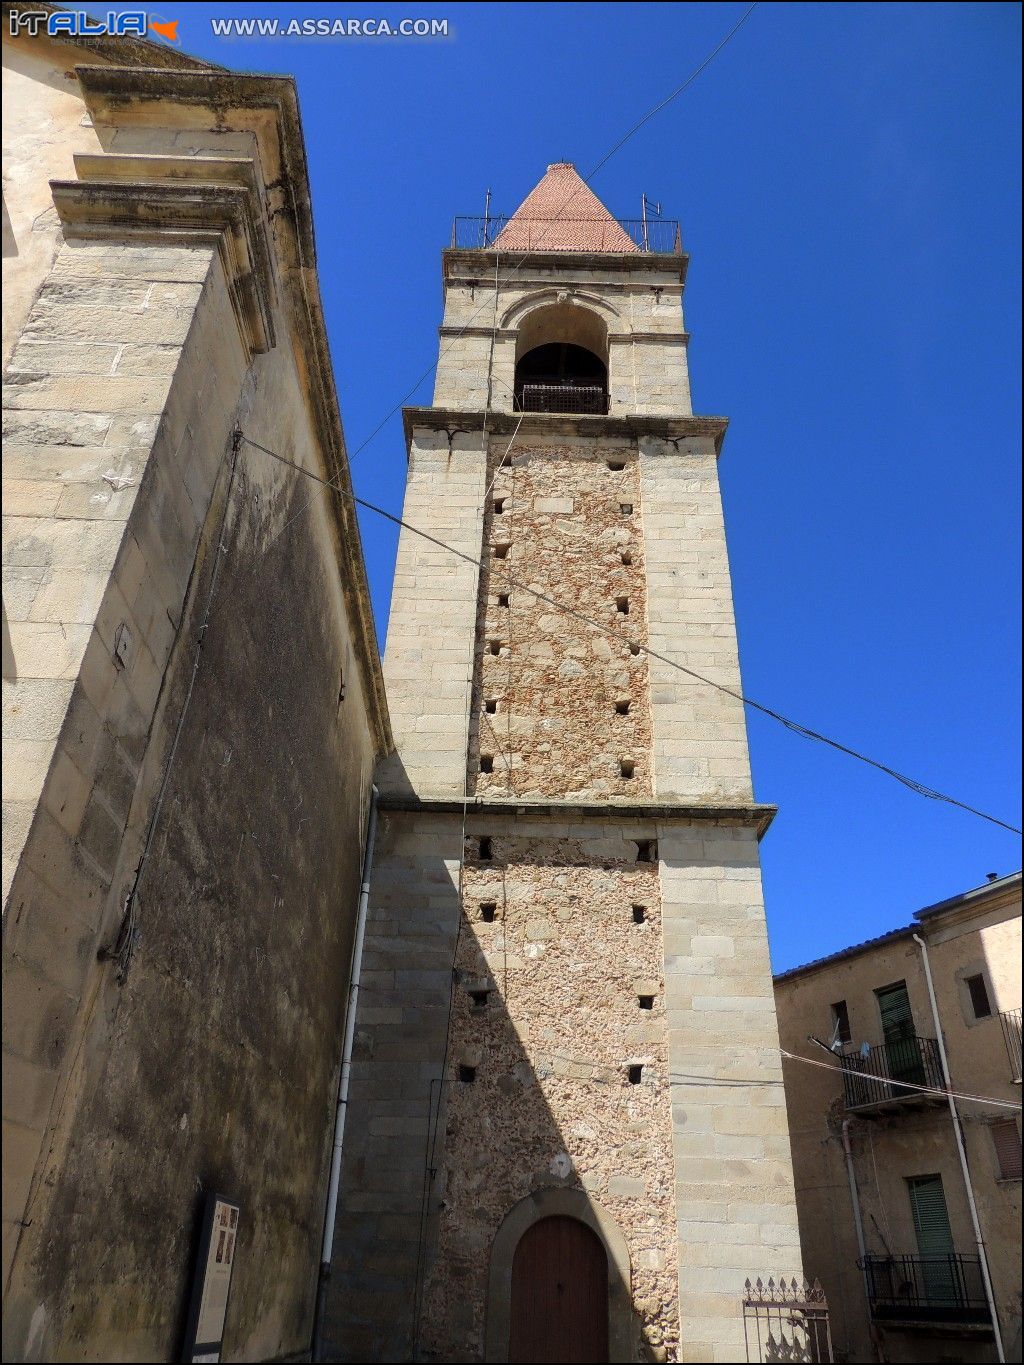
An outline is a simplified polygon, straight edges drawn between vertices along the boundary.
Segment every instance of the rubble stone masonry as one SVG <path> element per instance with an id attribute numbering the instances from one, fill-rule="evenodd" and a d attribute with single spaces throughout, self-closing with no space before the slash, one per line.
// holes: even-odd
<path id="1" fill-rule="evenodd" d="M 481 1359 L 489 1251 L 507 1211 L 540 1186 L 580 1189 L 612 1214 L 629 1244 L 638 1331 L 660 1359 L 675 1358 L 678 1333 L 671 1114 L 658 867 L 637 861 L 637 844 L 620 830 L 593 822 L 573 828 L 535 829 L 492 838 L 492 862 L 478 860 L 479 839 L 470 838 L 463 874 L 463 920 L 456 958 L 450 1065 L 442 1108 L 447 1120 L 437 1143 L 439 1170 L 434 1190 L 442 1206 L 436 1255 L 425 1293 L 421 1348 L 426 1359 Z"/>
<path id="2" fill-rule="evenodd" d="M 651 795 L 651 725 L 647 657 L 640 647 L 648 642 L 637 450 L 598 447 L 597 441 L 515 448 L 504 436 L 491 443 L 476 638 L 473 714 L 469 756 L 468 789 L 478 796 L 586 798 L 639 798 Z M 602 631 L 531 593 L 531 588 L 604 627 Z"/>

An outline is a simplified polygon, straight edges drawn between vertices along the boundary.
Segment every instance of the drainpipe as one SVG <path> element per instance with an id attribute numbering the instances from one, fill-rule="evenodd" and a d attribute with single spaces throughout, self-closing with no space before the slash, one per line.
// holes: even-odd
<path id="1" fill-rule="evenodd" d="M 867 1254 L 852 1151 L 849 1134 L 851 1120 L 847 1117 L 842 1122 L 842 1143 L 845 1156 L 849 1187 L 853 1211 L 859 1259 L 863 1267 Z"/>
<path id="2" fill-rule="evenodd" d="M 859 1262 L 862 1272 L 862 1278 L 869 1319 L 869 1334 L 875 1359 L 879 1361 L 884 1359 L 880 1344 L 878 1329 L 871 1316 L 871 1301 L 868 1289 L 868 1272 L 866 1262 L 867 1252 L 852 1149 L 850 1138 L 851 1119 L 847 1116 L 842 1123 L 842 1143 L 845 1157 L 858 1251 Z"/>
<path id="3" fill-rule="evenodd" d="M 377 822 L 378 789 L 374 786 L 371 790 L 371 798 L 364 852 L 362 875 L 352 955 L 352 965 L 345 1024 L 345 1031 L 335 1121 L 332 1157 L 325 1215 L 320 1266 L 318 1278 L 310 1359 L 315 1362 L 322 1360 L 322 1332 L 327 1283 L 330 1279 L 335 1225 L 340 1183 L 345 1124 L 347 1113 L 358 999 L 361 977 L 363 950 Z"/>
<path id="4" fill-rule="evenodd" d="M 1006 1360 L 997 1314 L 987 1258 L 968 1163 L 963 1128 L 952 1089 L 947 1057 L 934 988 L 927 946 L 923 938 L 916 933 L 912 936 L 920 949 L 937 1041 L 949 1108 L 970 1211 L 973 1229 L 978 1250 L 983 1281 L 991 1318 L 998 1361 L 1002 1364 Z"/>

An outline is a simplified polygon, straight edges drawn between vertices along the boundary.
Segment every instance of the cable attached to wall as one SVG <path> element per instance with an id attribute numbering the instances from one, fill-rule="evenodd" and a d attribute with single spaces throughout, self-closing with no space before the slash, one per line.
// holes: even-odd
<path id="1" fill-rule="evenodd" d="M 99 948 L 97 960 L 117 963 L 117 979 L 122 985 L 126 979 L 138 937 L 137 906 L 138 894 L 151 851 L 202 659 L 206 633 L 210 623 L 211 611 L 220 571 L 222 556 L 227 554 L 224 535 L 243 436 L 240 426 L 236 422 L 231 438 L 227 484 L 224 503 L 216 537 L 213 542 L 214 560 L 200 625 L 196 637 L 196 645 L 191 675 L 179 715 L 155 804 L 148 826 L 142 853 L 124 905 L 124 911 L 117 939 L 113 945 Z M 195 574 L 198 564 L 198 554 L 192 568 Z"/>

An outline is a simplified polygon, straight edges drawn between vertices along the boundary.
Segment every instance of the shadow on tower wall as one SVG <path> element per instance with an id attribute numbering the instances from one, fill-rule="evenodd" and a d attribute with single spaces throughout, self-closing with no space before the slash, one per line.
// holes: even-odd
<path id="1" fill-rule="evenodd" d="M 465 836 L 461 813 L 385 811 L 382 815 L 368 925 L 327 1336 L 333 1359 L 508 1360 L 508 1333 L 521 1307 L 512 1301 L 512 1266 L 518 1238 L 535 1220 L 550 1216 L 578 1217 L 600 1236 L 608 1259 L 611 1359 L 673 1359 L 678 1338 L 674 1195 L 666 1028 L 658 989 L 662 954 L 657 863 L 638 862 L 638 844 L 606 823 L 473 812 Z"/>

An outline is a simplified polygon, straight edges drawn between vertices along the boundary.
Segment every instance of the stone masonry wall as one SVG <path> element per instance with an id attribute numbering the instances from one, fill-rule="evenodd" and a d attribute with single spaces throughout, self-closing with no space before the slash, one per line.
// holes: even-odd
<path id="1" fill-rule="evenodd" d="M 4 940 L 4 1358 L 172 1359 L 179 1347 L 199 1200 L 213 1186 L 241 1198 L 243 1228 L 226 1329 L 226 1352 L 234 1358 L 273 1358 L 308 1345 L 373 743 L 338 568 L 337 532 L 327 502 L 286 467 L 244 444 L 224 522 L 233 423 L 307 468 L 324 468 L 289 340 L 260 357 L 247 357 L 216 249 L 116 238 L 65 241 L 13 354 L 5 456 L 5 597 L 12 619 L 13 678 L 4 680 L 5 792 L 22 807 Z M 96 954 L 115 942 L 181 716 L 186 716 L 136 905 L 139 936 L 126 980 Z M 222 565 L 208 625 L 203 616 L 212 564 Z M 203 662 L 191 683 L 199 639 Z"/>
<path id="2" fill-rule="evenodd" d="M 574 305 L 597 314 L 608 334 L 608 371 L 611 414 L 686 415 L 692 411 L 688 370 L 688 340 L 682 312 L 683 290 L 679 267 L 641 256 L 630 256 L 628 268 L 593 268 L 583 256 L 575 256 L 571 267 L 519 260 L 512 254 L 500 256 L 496 300 L 493 265 L 466 256 L 450 264 L 434 394 L 435 406 L 466 411 L 482 411 L 489 391 L 493 410 L 512 412 L 518 331 L 529 314 L 567 292 Z"/>
<path id="3" fill-rule="evenodd" d="M 514 446 L 503 436 L 491 444 L 483 522 L 483 567 L 480 577 L 468 783 L 476 796 L 595 798 L 640 798 L 652 794 L 651 731 L 647 656 L 630 644 L 647 644 L 644 552 L 636 450 L 587 443 Z M 604 633 L 544 602 L 514 583 L 525 584 L 605 626 Z M 493 770 L 481 771 L 481 755 Z"/>
<path id="4" fill-rule="evenodd" d="M 172 459 L 187 472 L 187 483 L 168 482 L 165 472 L 149 477 L 169 515 L 164 527 L 153 533 L 151 544 L 128 544 L 124 535 L 187 335 L 195 323 L 200 300 L 226 291 L 209 246 L 154 249 L 129 243 L 65 241 L 33 305 L 6 374 L 4 391 L 3 540 L 4 600 L 9 632 L 4 659 L 4 897 L 7 893 L 52 761 L 58 764 L 47 794 L 56 819 L 77 829 L 90 790 L 80 773 L 88 764 L 80 743 L 60 759 L 57 740 L 81 670 L 79 710 L 105 698 L 113 637 L 102 638 L 94 624 L 115 563 L 124 579 L 125 610 L 168 575 L 167 563 L 181 552 L 191 557 L 196 529 L 192 506 L 209 492 L 210 473 L 195 460 L 189 431 L 180 430 Z M 148 607 L 133 629 L 130 664 L 117 680 L 132 699 L 129 724 L 136 739 L 146 734 L 142 716 L 151 706 L 174 634 L 174 620 Z M 87 838 L 102 839 L 113 818 L 91 802 L 85 821 Z M 78 728 L 91 737 L 97 728 L 83 719 Z M 173 595 L 166 604 L 176 620 Z M 121 619 L 105 623 L 112 633 Z"/>
<path id="5" fill-rule="evenodd" d="M 485 462 L 479 433 L 416 430 L 413 437 L 403 512 L 403 518 L 475 562 L 460 559 L 405 527 L 400 534 L 384 663 L 384 674 L 397 752 L 382 764 L 377 781 L 381 791 L 415 792 L 427 796 L 462 796 L 465 790 L 467 713 L 473 660 L 473 625 L 476 608 L 481 528 L 478 512 L 484 495 Z"/>
<path id="6" fill-rule="evenodd" d="M 696 679 L 658 658 L 651 658 L 654 794 L 662 801 L 750 801 L 753 795 L 744 708 L 737 695 L 742 690 L 730 572 L 714 442 L 710 436 L 667 440 L 643 436 L 639 441 L 643 531 L 646 559 L 647 605 L 651 649 L 701 675 Z M 732 695 L 708 685 L 710 681 L 731 690 Z"/>
<path id="7" fill-rule="evenodd" d="M 591 824 L 573 829 L 518 828 L 492 840 L 493 861 L 479 861 L 477 839 L 470 839 L 463 875 L 463 925 L 457 953 L 443 1137 L 438 1143 L 437 1197 L 442 1204 L 436 1257 L 425 1288 L 421 1348 L 426 1359 L 481 1360 L 489 1249 L 504 1217 L 519 1200 L 539 1187 L 560 1186 L 586 1191 L 614 1216 L 629 1245 L 638 1332 L 658 1359 L 677 1359 L 678 1319 L 667 1038 L 663 980 L 658 865 L 636 862 L 636 844 L 617 828 Z M 642 1066 L 641 1083 L 630 1084 L 629 1064 Z M 460 1080 L 466 1065 L 474 1069 L 473 1081 Z M 636 905 L 643 905 L 643 922 L 633 919 Z"/>
<path id="8" fill-rule="evenodd" d="M 757 837 L 754 828 L 709 822 L 692 825 L 666 821 L 658 827 L 665 944 L 665 989 L 673 1088 L 672 1104 L 680 1274 L 679 1285 L 684 1360 L 733 1362 L 745 1358 L 741 1303 L 744 1281 L 768 1273 L 800 1275 L 800 1247 L 790 1143 L 761 885 Z"/>

